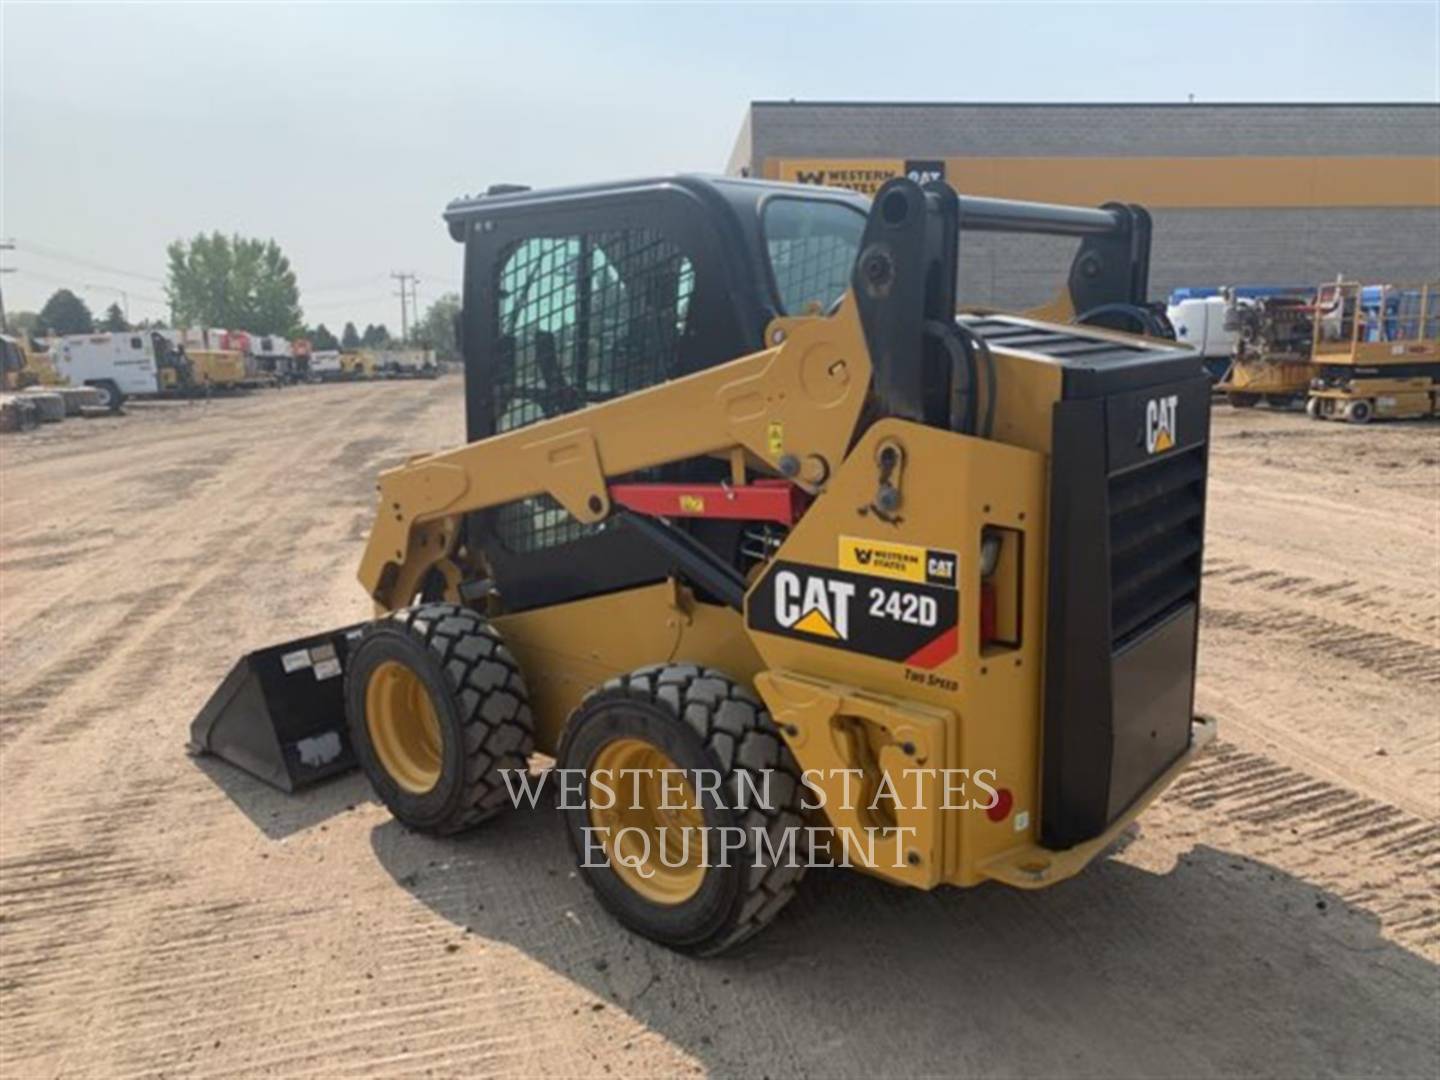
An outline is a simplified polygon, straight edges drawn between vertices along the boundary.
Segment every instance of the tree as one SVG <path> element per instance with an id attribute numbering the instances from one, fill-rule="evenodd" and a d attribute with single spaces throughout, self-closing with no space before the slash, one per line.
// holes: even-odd
<path id="1" fill-rule="evenodd" d="M 251 333 L 296 336 L 302 327 L 297 280 L 289 261 L 274 240 L 265 241 L 234 235 L 228 238 L 217 231 L 207 235 L 198 233 L 190 242 L 174 241 L 167 250 L 169 261 L 167 292 L 177 325 L 199 325 L 244 330 Z"/>
<path id="2" fill-rule="evenodd" d="M 60 289 L 51 295 L 39 313 L 40 326 L 47 332 L 58 335 L 81 334 L 91 333 L 95 330 L 93 316 L 84 301 L 68 289 Z"/>
<path id="3" fill-rule="evenodd" d="M 119 332 L 128 331 L 130 327 L 119 304 L 114 302 L 108 307 L 99 328 L 111 332 Z"/>
<path id="4" fill-rule="evenodd" d="M 33 339 L 39 337 L 43 337 L 45 333 L 38 313 L 30 311 L 17 311 L 10 314 L 7 320 L 12 333 L 18 336 L 23 335 Z"/>
<path id="5" fill-rule="evenodd" d="M 381 347 L 389 344 L 391 340 L 390 335 L 384 324 L 377 325 L 368 324 L 360 339 L 361 347 Z"/>
<path id="6" fill-rule="evenodd" d="M 447 293 L 440 296 L 428 309 L 416 328 L 416 340 L 424 346 L 435 350 L 437 359 L 446 362 L 457 361 L 459 357 L 456 329 L 456 321 L 462 308 L 459 294 Z"/>
<path id="7" fill-rule="evenodd" d="M 353 322 L 348 320 L 343 329 L 341 340 L 341 348 L 347 351 L 353 351 L 361 347 L 361 338 Z"/>
<path id="8" fill-rule="evenodd" d="M 340 349 L 340 343 L 322 322 L 308 335 L 313 348 L 318 351 L 333 351 Z"/>

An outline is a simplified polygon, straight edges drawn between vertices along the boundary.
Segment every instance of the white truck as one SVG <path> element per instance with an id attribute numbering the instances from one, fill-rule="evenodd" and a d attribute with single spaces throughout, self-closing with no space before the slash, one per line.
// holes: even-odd
<path id="1" fill-rule="evenodd" d="M 64 336 L 52 340 L 50 355 L 57 374 L 72 386 L 89 385 L 99 392 L 101 405 L 116 410 L 128 396 L 159 394 L 161 387 L 160 368 L 169 350 L 164 338 L 160 339 L 161 356 L 157 356 L 155 339 L 150 331 L 137 330 Z"/>
<path id="2" fill-rule="evenodd" d="M 309 366 L 310 375 L 322 381 L 333 381 L 341 379 L 346 375 L 341 362 L 341 353 L 337 350 L 320 350 L 310 353 Z"/>
<path id="3" fill-rule="evenodd" d="M 377 370 L 383 377 L 392 378 L 419 377 L 424 378 L 435 378 L 439 373 L 434 349 L 405 349 L 383 350 L 377 354 Z"/>
<path id="4" fill-rule="evenodd" d="M 1202 297 L 1173 298 L 1167 309 L 1167 315 L 1176 333 L 1177 340 L 1194 348 L 1201 354 L 1203 363 L 1216 380 L 1222 378 L 1233 354 L 1237 337 L 1235 331 L 1225 329 L 1226 299 L 1222 294 Z"/>

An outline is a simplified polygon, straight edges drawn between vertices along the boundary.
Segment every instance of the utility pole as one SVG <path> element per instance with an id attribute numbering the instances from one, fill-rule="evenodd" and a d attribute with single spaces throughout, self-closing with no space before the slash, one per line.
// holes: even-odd
<path id="1" fill-rule="evenodd" d="M 3 301 L 3 290 L 0 290 L 0 333 L 9 333 L 8 324 Z M 15 247 L 13 240 L 0 241 L 0 251 L 13 251 Z M 0 275 L 16 272 L 16 267 L 0 267 Z"/>
<path id="2" fill-rule="evenodd" d="M 418 276 L 412 275 L 411 290 L 411 310 L 413 314 L 415 323 L 418 331 L 422 319 L 422 315 L 418 297 Z"/>
<path id="3" fill-rule="evenodd" d="M 410 273 L 391 272 L 390 276 L 399 282 L 399 295 L 401 303 L 402 330 L 401 341 L 408 339 L 408 315 L 407 304 L 409 297 L 407 290 L 407 282 L 415 280 L 416 274 Z"/>

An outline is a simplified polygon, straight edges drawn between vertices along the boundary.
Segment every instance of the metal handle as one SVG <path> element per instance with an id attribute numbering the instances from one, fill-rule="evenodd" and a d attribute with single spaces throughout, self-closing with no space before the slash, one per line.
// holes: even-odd
<path id="1" fill-rule="evenodd" d="M 1126 215 L 1115 209 L 1080 207 L 960 195 L 959 199 L 960 228 L 965 231 L 979 231 L 1041 234 L 1078 237 L 1117 234 L 1126 229 Z"/>

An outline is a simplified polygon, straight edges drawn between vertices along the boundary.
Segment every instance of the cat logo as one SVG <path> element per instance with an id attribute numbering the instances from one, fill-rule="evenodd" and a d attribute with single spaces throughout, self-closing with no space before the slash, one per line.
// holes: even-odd
<path id="1" fill-rule="evenodd" d="M 856 592 L 855 586 L 848 582 L 807 575 L 803 580 L 799 574 L 789 569 L 777 572 L 774 582 L 774 612 L 776 622 L 783 628 L 843 641 L 849 637 L 850 603 Z"/>
<path id="2" fill-rule="evenodd" d="M 930 183 L 944 180 L 946 173 L 944 160 L 912 160 L 905 161 L 905 174 L 912 181 L 923 186 Z"/>
<path id="3" fill-rule="evenodd" d="M 927 554 L 926 571 L 926 578 L 928 582 L 934 583 L 953 584 L 956 580 L 956 559 L 952 556 L 938 555 L 932 552 Z"/>
<path id="4" fill-rule="evenodd" d="M 1146 404 L 1146 419 L 1145 424 L 1147 453 L 1152 454 L 1162 453 L 1173 448 L 1178 437 L 1176 421 L 1178 402 L 1178 394 L 1148 400 Z"/>

